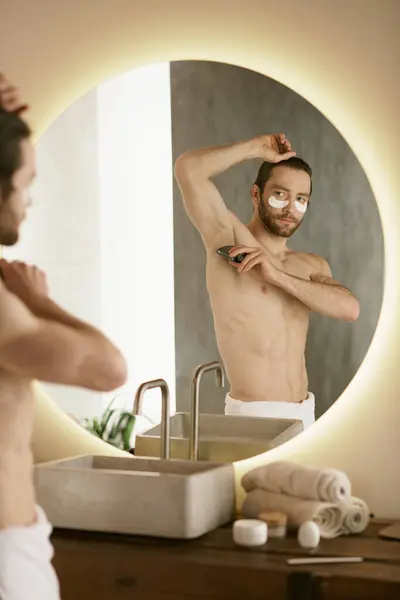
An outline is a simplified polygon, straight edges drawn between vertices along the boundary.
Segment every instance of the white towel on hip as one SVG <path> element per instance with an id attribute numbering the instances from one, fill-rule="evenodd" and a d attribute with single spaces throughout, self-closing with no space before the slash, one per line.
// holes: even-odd
<path id="1" fill-rule="evenodd" d="M 343 521 L 344 515 L 339 504 L 306 500 L 282 494 L 259 489 L 254 489 L 247 494 L 242 506 L 242 511 L 244 516 L 250 518 L 259 518 L 259 515 L 264 512 L 280 512 L 287 515 L 289 523 L 294 525 L 299 526 L 308 521 L 313 521 L 318 525 L 320 532 L 322 538 L 334 538 L 345 533 L 343 526 Z"/>
<path id="2" fill-rule="evenodd" d="M 309 391 L 307 398 L 301 402 L 263 401 L 246 401 L 232 398 L 229 393 L 226 395 L 225 404 L 225 415 L 236 415 L 266 418 L 275 418 L 301 420 L 305 430 L 315 422 L 315 396 Z"/>
<path id="3" fill-rule="evenodd" d="M 342 472 L 331 468 L 321 469 L 305 466 L 289 461 L 276 461 L 253 470 L 244 475 L 242 479 L 242 485 L 246 492 L 259 488 L 273 492 L 286 494 L 305 499 L 328 502 L 338 502 L 351 499 L 351 484 L 347 476 Z"/>
<path id="4" fill-rule="evenodd" d="M 48 521 L 42 508 L 36 507 L 37 519 L 32 525 L 25 527 L 11 527 L 0 531 L 0 600 L 60 600 L 60 594 L 59 585 L 56 573 L 51 563 L 54 553 L 50 538 L 52 531 L 52 526 Z"/>

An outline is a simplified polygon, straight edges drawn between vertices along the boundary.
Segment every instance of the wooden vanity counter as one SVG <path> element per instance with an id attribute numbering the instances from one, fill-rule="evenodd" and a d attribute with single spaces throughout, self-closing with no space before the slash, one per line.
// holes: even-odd
<path id="1" fill-rule="evenodd" d="M 301 549 L 294 535 L 282 540 L 272 539 L 261 549 L 246 549 L 233 544 L 231 527 L 224 527 L 194 541 L 178 541 L 99 533 L 61 530 L 55 530 L 52 537 L 55 553 L 54 564 L 60 579 L 63 600 L 158 600 L 205 599 L 248 600 L 252 599 L 277 600 L 400 600 L 400 542 L 379 538 L 378 531 L 389 523 L 375 520 L 361 536 L 340 537 L 334 540 L 322 540 L 318 549 L 310 552 Z M 363 556 L 364 563 L 350 564 L 289 566 L 286 559 L 312 555 L 337 556 Z"/>

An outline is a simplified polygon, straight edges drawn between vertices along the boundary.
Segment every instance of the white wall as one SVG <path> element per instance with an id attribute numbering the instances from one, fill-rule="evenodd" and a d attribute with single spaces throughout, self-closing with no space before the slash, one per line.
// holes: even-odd
<path id="1" fill-rule="evenodd" d="M 128 389 L 123 394 L 125 405 L 133 406 L 133 392 L 143 381 L 160 378 L 165 378 L 170 387 L 172 411 L 175 406 L 175 358 L 174 291 L 173 209 L 172 190 L 173 186 L 169 63 L 162 63 L 136 70 L 102 84 L 98 89 L 98 101 L 100 197 L 101 212 L 102 326 L 120 345 L 127 359 L 130 368 Z M 145 395 L 144 413 L 156 422 L 161 417 L 160 390 L 151 390 Z"/>
<path id="2" fill-rule="evenodd" d="M 101 413 L 112 397 L 119 395 L 117 405 L 132 409 L 135 388 L 144 380 L 162 377 L 167 380 L 171 390 L 172 410 L 175 405 L 175 361 L 174 334 L 172 176 L 169 64 L 165 63 L 129 73 L 105 83 L 71 106 L 43 135 L 37 149 L 39 179 L 33 191 L 33 208 L 22 230 L 21 240 L 14 248 L 4 248 L 4 258 L 15 258 L 36 264 L 46 271 L 53 299 L 75 315 L 103 329 L 122 349 L 128 360 L 129 383 L 116 393 L 100 394 L 84 390 L 46 384 L 45 388 L 61 408 L 81 418 Z M 159 391 L 146 395 L 145 412 L 154 421 L 160 420 Z"/>

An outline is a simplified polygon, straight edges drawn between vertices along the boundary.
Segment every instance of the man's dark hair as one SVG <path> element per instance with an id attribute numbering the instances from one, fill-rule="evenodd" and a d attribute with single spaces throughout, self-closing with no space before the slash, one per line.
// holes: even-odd
<path id="1" fill-rule="evenodd" d="M 27 124 L 16 114 L 7 112 L 0 108 L 0 197 L 2 201 L 7 200 L 12 192 L 12 178 L 14 174 L 21 166 L 21 154 L 20 145 L 21 141 L 30 137 L 31 132 Z"/>
<path id="2" fill-rule="evenodd" d="M 282 166 L 297 170 L 306 172 L 310 177 L 311 182 L 310 193 L 310 197 L 312 192 L 312 170 L 310 166 L 305 161 L 300 158 L 296 157 L 292 157 L 288 159 L 277 163 L 263 162 L 258 172 L 256 180 L 254 183 L 259 189 L 261 194 L 263 193 L 266 182 L 268 181 L 271 175 L 273 170 L 277 167 Z"/>

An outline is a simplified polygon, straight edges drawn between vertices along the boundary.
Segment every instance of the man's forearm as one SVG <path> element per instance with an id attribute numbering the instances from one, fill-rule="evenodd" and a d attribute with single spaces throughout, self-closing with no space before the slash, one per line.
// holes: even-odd
<path id="1" fill-rule="evenodd" d="M 29 303 L 28 307 L 37 317 L 48 320 L 57 322 L 72 328 L 84 331 L 91 331 L 99 333 L 97 329 L 73 316 L 59 306 L 48 297 L 40 297 Z"/>
<path id="2" fill-rule="evenodd" d="M 180 156 L 177 161 L 175 167 L 176 171 L 181 168 L 193 172 L 196 176 L 204 178 L 211 178 L 227 170 L 231 167 L 244 161 L 259 158 L 262 146 L 262 142 L 257 138 L 249 140 L 228 145 L 200 149 L 187 152 Z"/>
<path id="3" fill-rule="evenodd" d="M 358 301 L 348 289 L 342 286 L 325 283 L 319 283 L 299 278 L 279 270 L 276 279 L 272 282 L 284 291 L 298 299 L 312 311 L 329 317 L 347 321 L 356 321 L 359 314 L 359 305 Z"/>
<path id="4" fill-rule="evenodd" d="M 75 330 L 85 336 L 85 339 L 90 339 L 99 349 L 113 357 L 120 354 L 119 350 L 113 344 L 103 333 L 93 326 L 78 319 L 71 315 L 60 307 L 49 298 L 42 298 L 29 307 L 38 318 L 56 322 Z"/>
<path id="5" fill-rule="evenodd" d="M 38 318 L 62 325 L 75 332 L 78 350 L 85 358 L 84 367 L 84 373 L 80 373 L 76 384 L 91 389 L 106 390 L 115 388 L 125 383 L 127 367 L 125 360 L 118 348 L 100 331 L 96 328 L 74 317 L 60 307 L 49 298 L 41 297 L 32 302 L 29 308 Z"/>

